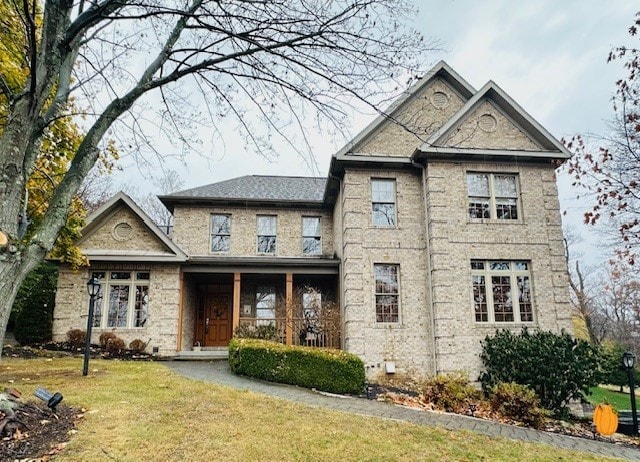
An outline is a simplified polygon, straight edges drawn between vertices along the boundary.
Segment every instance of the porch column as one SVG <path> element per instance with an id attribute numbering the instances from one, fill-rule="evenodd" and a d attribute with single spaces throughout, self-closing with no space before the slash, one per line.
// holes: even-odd
<path id="1" fill-rule="evenodd" d="M 241 273 L 235 271 L 234 276 L 233 301 L 232 326 L 232 333 L 234 333 L 239 324 L 240 310 L 241 279 Z"/>
<path id="2" fill-rule="evenodd" d="M 293 280 L 292 273 L 286 273 L 286 287 L 285 291 L 286 309 L 286 344 L 290 346 L 293 342 L 293 311 L 292 307 L 293 297 Z"/>
<path id="3" fill-rule="evenodd" d="M 184 275 L 181 269 L 180 271 L 179 278 L 179 293 L 178 316 L 178 320 L 176 342 L 176 352 L 182 351 L 182 334 L 183 322 L 184 312 L 183 314 L 184 306 L 184 294 L 185 296 L 184 287 Z"/>

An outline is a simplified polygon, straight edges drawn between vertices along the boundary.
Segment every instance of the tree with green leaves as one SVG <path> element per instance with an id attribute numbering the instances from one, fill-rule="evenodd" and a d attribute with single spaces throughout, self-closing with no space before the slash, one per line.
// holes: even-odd
<path id="1" fill-rule="evenodd" d="M 99 160 L 101 151 L 108 148 L 106 139 L 114 132 L 126 148 L 136 152 L 136 140 L 153 146 L 153 141 L 144 132 L 145 120 L 151 120 L 172 132 L 171 139 L 189 142 L 192 128 L 206 121 L 212 134 L 232 120 L 253 148 L 264 153 L 273 152 L 274 135 L 295 149 L 306 145 L 309 115 L 338 131 L 343 130 L 351 108 L 355 103 L 377 108 L 406 87 L 428 63 L 422 61 L 432 46 L 404 25 L 414 14 L 408 0 L 281 0 L 249 2 L 244 0 L 141 1 L 137 0 L 28 0 L 10 3 L 6 21 L 19 26 L 10 41 L 21 57 L 22 78 L 12 81 L 4 71 L 0 75 L 0 105 L 5 114 L 0 137 L 0 230 L 10 241 L 0 258 L 0 342 L 3 337 L 12 301 L 22 280 L 54 247 L 85 177 Z M 38 164 L 47 135 L 58 120 L 82 115 L 83 132 L 38 220 L 33 221 L 22 238 L 18 231 L 18 218 L 24 209 L 26 186 Z M 192 94 L 200 91 L 204 112 L 188 104 Z M 146 109 L 152 101 L 158 105 L 156 117 Z M 301 144 L 289 135 L 296 130 Z M 75 113 L 82 106 L 82 114 Z"/>

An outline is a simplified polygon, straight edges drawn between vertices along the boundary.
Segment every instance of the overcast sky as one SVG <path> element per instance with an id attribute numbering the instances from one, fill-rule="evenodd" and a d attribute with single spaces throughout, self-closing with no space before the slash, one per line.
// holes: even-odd
<path id="1" fill-rule="evenodd" d="M 603 133 L 611 113 L 610 100 L 615 80 L 623 75 L 620 64 L 606 64 L 607 54 L 612 47 L 629 42 L 627 30 L 640 6 L 637 1 L 625 0 L 484 0 L 414 0 L 420 9 L 414 26 L 426 36 L 441 40 L 443 50 L 423 57 L 431 65 L 443 59 L 478 90 L 489 80 L 494 81 L 558 139 L 578 133 Z M 268 161 L 253 152 L 245 152 L 239 143 L 232 141 L 224 146 L 202 147 L 211 151 L 208 162 L 199 157 L 189 157 L 184 165 L 174 165 L 188 188 L 249 174 L 284 175 L 326 175 L 331 156 L 344 142 L 319 138 L 316 142 L 321 146 L 316 155 L 317 171 L 284 147 L 278 160 Z M 578 221 L 584 206 L 571 199 L 575 194 L 570 190 L 568 178 L 561 176 L 559 182 L 563 209 L 569 210 L 571 221 Z M 354 135 L 372 119 L 357 120 L 351 130 Z M 154 182 L 150 179 L 146 182 L 136 181 L 140 189 L 152 191 Z M 126 173 L 119 176 L 122 181 L 131 181 L 132 169 L 128 167 Z"/>

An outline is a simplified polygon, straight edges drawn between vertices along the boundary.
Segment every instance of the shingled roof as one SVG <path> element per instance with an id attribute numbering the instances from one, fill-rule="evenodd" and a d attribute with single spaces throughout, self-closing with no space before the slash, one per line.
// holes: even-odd
<path id="1" fill-rule="evenodd" d="M 171 210 L 174 204 L 190 202 L 215 203 L 223 202 L 228 204 L 237 203 L 247 203 L 296 204 L 322 205 L 327 178 L 323 177 L 299 177 L 248 175 L 220 182 L 181 191 L 167 195 L 159 196 L 160 200 Z"/>

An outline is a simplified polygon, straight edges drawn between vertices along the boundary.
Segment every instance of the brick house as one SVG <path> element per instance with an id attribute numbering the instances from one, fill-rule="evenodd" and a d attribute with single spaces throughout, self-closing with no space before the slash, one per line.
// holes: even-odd
<path id="1" fill-rule="evenodd" d="M 209 350 L 224 349 L 236 328 L 256 329 L 271 325 L 281 342 L 343 348 L 363 358 L 370 378 L 387 372 L 428 374 L 467 370 L 473 379 L 480 369 L 480 340 L 500 328 L 538 327 L 553 331 L 572 330 L 555 171 L 556 166 L 570 156 L 565 148 L 492 81 L 477 91 L 444 62 L 440 62 L 389 109 L 390 118 L 379 117 L 332 158 L 327 178 L 245 176 L 160 197 L 175 218 L 171 238 L 161 231 L 131 199 L 120 192 L 91 217 L 79 245 L 91 260 L 90 268 L 77 272 L 61 266 L 54 322 L 54 336 L 61 340 L 68 329 L 85 327 L 88 297 L 83 285 L 92 274 L 102 279 L 104 297 L 99 299 L 93 335 L 112 330 L 126 340 L 143 339 L 161 355 L 189 355 L 195 344 Z"/>

